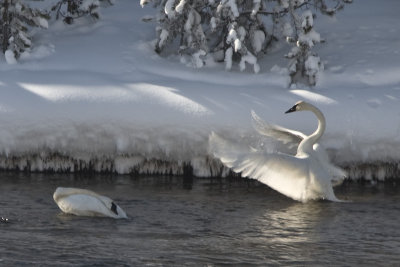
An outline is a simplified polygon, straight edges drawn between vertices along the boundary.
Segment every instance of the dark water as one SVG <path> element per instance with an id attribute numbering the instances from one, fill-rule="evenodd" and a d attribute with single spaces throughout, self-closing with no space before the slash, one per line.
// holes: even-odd
<path id="1" fill-rule="evenodd" d="M 48 175 L 0 174 L 0 217 L 8 217 L 9 223 L 0 222 L 0 266 L 229 266 L 305 265 L 310 266 L 398 266 L 400 262 L 400 186 L 393 185 L 346 184 L 336 189 L 337 197 L 352 200 L 346 203 L 314 202 L 304 204 L 293 201 L 259 184 L 242 180 L 238 181 L 201 179 L 185 181 L 181 178 L 152 177 L 132 178 L 128 176 L 99 176 L 87 178 L 64 175 Z M 57 186 L 88 188 L 112 198 L 125 210 L 130 218 L 126 220 L 82 217 L 62 214 L 52 199 L 52 194 Z"/>

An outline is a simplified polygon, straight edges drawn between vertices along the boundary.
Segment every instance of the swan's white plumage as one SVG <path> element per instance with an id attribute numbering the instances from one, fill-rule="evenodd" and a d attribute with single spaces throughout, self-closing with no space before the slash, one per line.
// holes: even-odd
<path id="1" fill-rule="evenodd" d="M 304 133 L 268 123 L 263 120 L 252 110 L 251 112 L 252 118 L 252 123 L 257 132 L 265 136 L 273 138 L 285 144 L 290 153 L 295 155 L 297 152 L 297 148 L 301 141 L 308 137 Z M 328 156 L 324 148 L 320 144 L 316 143 L 313 146 L 313 153 L 315 157 L 324 167 L 332 176 L 332 180 L 335 186 L 336 185 L 340 184 L 347 175 L 345 171 L 331 164 Z"/>
<path id="2" fill-rule="evenodd" d="M 293 130 L 289 129 L 276 125 L 268 123 L 264 121 L 252 110 L 251 112 L 252 118 L 252 124 L 255 129 L 259 134 L 271 137 L 281 142 L 286 145 L 289 150 L 294 154 L 296 154 L 297 148 L 299 144 L 303 139 L 307 137 L 306 135 L 298 131 Z"/>
<path id="3" fill-rule="evenodd" d="M 309 137 L 302 133 L 264 122 L 253 110 L 252 115 L 254 128 L 261 134 L 274 138 L 280 141 L 286 145 L 288 149 L 297 155 L 278 153 L 269 153 L 255 149 L 223 139 L 213 132 L 209 139 L 211 152 L 225 165 L 243 176 L 256 179 L 283 194 L 296 200 L 304 202 L 308 200 L 317 199 L 325 199 L 333 201 L 338 201 L 334 194 L 332 186 L 340 183 L 346 175 L 344 171 L 330 163 L 326 153 L 317 142 L 324 132 L 325 126 L 325 120 L 321 112 L 313 106 L 305 102 L 297 102 L 290 112 L 304 110 L 309 110 L 318 116 L 319 124 L 318 129 L 312 134 Z M 293 152 L 293 148 L 296 144 L 298 148 L 296 153 Z"/>
<path id="4" fill-rule="evenodd" d="M 99 216 L 117 218 L 127 218 L 126 213 L 111 199 L 105 196 L 100 195 L 92 191 L 84 189 L 74 188 L 70 188 L 58 187 L 53 195 L 54 200 L 61 210 L 65 213 L 73 214 L 79 216 Z"/>

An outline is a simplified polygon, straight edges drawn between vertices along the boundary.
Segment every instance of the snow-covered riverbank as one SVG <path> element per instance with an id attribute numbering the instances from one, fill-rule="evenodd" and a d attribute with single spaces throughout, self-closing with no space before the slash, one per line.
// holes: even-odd
<path id="1" fill-rule="evenodd" d="M 317 122 L 311 113 L 284 114 L 296 101 L 304 99 L 318 106 L 325 114 L 328 126 L 321 143 L 327 148 L 334 162 L 354 170 L 349 172 L 352 178 L 385 178 L 399 175 L 400 149 L 400 35 L 399 2 L 395 0 L 373 1 L 355 1 L 339 14 L 336 19 L 319 16 L 315 27 L 327 43 L 318 46 L 318 52 L 325 65 L 325 71 L 318 85 L 313 89 L 293 86 L 287 89 L 288 79 L 284 69 L 288 62 L 283 56 L 287 48 L 283 44 L 260 60 L 261 71 L 258 75 L 250 71 L 240 72 L 237 68 L 227 73 L 222 64 L 196 69 L 188 67 L 175 57 L 161 58 L 153 52 L 151 42 L 154 37 L 154 24 L 141 22 L 141 17 L 158 12 L 150 7 L 142 9 L 137 1 L 120 0 L 111 7 L 102 10 L 103 18 L 94 24 L 65 25 L 61 22 L 50 24 L 48 31 L 42 31 L 35 36 L 36 45 L 31 54 L 16 65 L 7 65 L 3 57 L 0 62 L 0 168 L 11 169 L 70 171 L 92 170 L 125 173 L 174 173 L 193 172 L 197 176 L 220 175 L 222 167 L 208 155 L 208 135 L 213 131 L 233 139 L 257 145 L 270 144 L 252 129 L 250 111 L 254 110 L 266 121 L 308 133 L 313 132 Z"/>

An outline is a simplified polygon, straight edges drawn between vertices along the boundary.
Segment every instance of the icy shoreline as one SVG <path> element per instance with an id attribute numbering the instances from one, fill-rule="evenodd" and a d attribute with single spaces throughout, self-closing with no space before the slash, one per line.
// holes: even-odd
<path id="1" fill-rule="evenodd" d="M 209 129 L 181 128 L 156 127 L 147 130 L 122 127 L 125 131 L 117 131 L 119 128 L 114 125 L 110 127 L 102 126 L 92 127 L 81 125 L 67 130 L 68 127 L 63 126 L 48 132 L 37 129 L 36 133 L 29 131 L 22 135 L 15 135 L 8 139 L 8 145 L 2 144 L 4 150 L 0 155 L 0 171 L 7 171 L 78 173 L 108 173 L 138 175 L 179 175 L 201 177 L 225 177 L 233 174 L 208 152 L 208 135 Z M 340 138 L 333 138 L 328 136 L 323 139 L 329 155 L 333 162 L 347 171 L 349 180 L 374 180 L 383 181 L 389 179 L 398 179 L 400 175 L 400 161 L 383 154 L 380 147 L 369 144 L 365 150 L 353 143 L 351 148 L 345 142 L 339 142 Z M 260 135 L 250 128 L 245 130 L 219 129 L 214 126 L 214 130 L 230 139 L 269 151 L 276 146 L 273 141 Z M 4 128 L 0 135 L 4 133 Z"/>
<path id="2" fill-rule="evenodd" d="M 77 174 L 92 173 L 104 174 L 105 173 L 137 175 L 168 175 L 203 178 L 222 177 L 227 177 L 233 175 L 231 171 L 223 166 L 219 161 L 209 157 L 198 157 L 189 161 L 173 161 L 169 162 L 157 159 L 148 159 L 138 156 L 129 156 L 127 155 L 112 157 L 72 158 L 64 155 L 56 154 L 47 155 L 41 154 L 8 157 L 0 156 L 0 171 L 9 171 L 65 173 L 73 173 Z M 378 181 L 397 180 L 400 176 L 400 164 L 395 162 L 374 162 L 368 163 L 353 162 L 338 165 L 347 171 L 349 180 L 355 180 Z"/>

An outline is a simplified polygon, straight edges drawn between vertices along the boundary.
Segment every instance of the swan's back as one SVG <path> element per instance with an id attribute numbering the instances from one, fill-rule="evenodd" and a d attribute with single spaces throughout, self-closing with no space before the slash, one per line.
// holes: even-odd
<path id="1" fill-rule="evenodd" d="M 55 201 L 61 210 L 66 213 L 73 214 L 79 216 L 102 216 L 116 218 L 127 218 L 126 213 L 111 199 L 105 196 L 100 195 L 92 191 L 84 189 L 74 188 L 70 188 L 58 187 L 54 193 L 53 197 Z"/>

